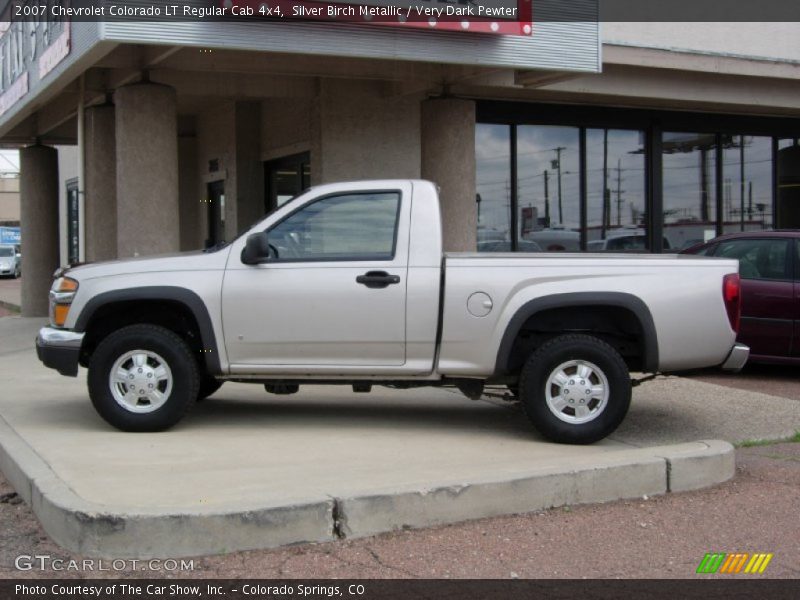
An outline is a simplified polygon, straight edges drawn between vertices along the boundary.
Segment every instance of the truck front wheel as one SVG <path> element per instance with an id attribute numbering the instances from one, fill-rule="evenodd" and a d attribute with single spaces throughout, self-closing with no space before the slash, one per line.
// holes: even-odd
<path id="1" fill-rule="evenodd" d="M 96 348 L 89 363 L 88 384 L 90 396 L 95 409 L 109 423 L 122 431 L 159 431 L 169 428 L 179 421 L 194 403 L 198 395 L 200 380 L 197 363 L 187 343 L 173 332 L 160 326 L 140 324 L 125 327 L 109 335 Z"/>
<path id="2" fill-rule="evenodd" d="M 585 334 L 572 334 L 556 337 L 542 345 L 529 357 L 522 370 L 520 380 L 520 397 L 526 413 L 533 424 L 546 438 L 559 443 L 588 444 L 605 438 L 619 426 L 628 411 L 631 397 L 631 383 L 627 366 L 615 349 L 600 339 Z"/>

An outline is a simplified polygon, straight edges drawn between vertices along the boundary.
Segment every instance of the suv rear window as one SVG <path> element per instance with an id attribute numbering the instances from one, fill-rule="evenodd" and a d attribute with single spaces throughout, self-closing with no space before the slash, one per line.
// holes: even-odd
<path id="1" fill-rule="evenodd" d="M 788 241 L 784 239 L 738 239 L 720 242 L 713 256 L 739 259 L 740 268 L 740 276 L 744 279 L 760 279 L 783 280 L 788 279 Z"/>

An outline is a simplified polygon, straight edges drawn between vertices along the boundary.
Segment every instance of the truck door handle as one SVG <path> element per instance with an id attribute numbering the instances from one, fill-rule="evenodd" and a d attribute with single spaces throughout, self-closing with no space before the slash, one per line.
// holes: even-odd
<path id="1" fill-rule="evenodd" d="M 400 283 L 400 277 L 397 275 L 391 275 L 384 271 L 370 271 L 362 275 L 356 276 L 356 281 L 358 284 L 362 284 L 369 288 L 384 288 L 390 285 Z"/>

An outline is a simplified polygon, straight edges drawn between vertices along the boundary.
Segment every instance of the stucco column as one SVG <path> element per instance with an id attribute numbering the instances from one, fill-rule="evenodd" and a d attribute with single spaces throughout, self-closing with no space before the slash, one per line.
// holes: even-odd
<path id="1" fill-rule="evenodd" d="M 476 250 L 477 225 L 475 144 L 475 103 L 469 100 L 453 99 L 433 99 L 422 102 L 421 121 L 421 174 L 424 179 L 430 180 L 439 186 L 442 211 L 445 251 L 472 251 Z"/>
<path id="2" fill-rule="evenodd" d="M 85 113 L 85 181 L 84 189 L 85 241 L 86 261 L 110 260 L 117 257 L 117 214 L 115 110 L 113 105 L 108 104 L 86 108 Z"/>
<path id="3" fill-rule="evenodd" d="M 235 176 L 236 220 L 227 222 L 227 228 L 233 230 L 226 232 L 226 239 L 230 240 L 234 238 L 237 232 L 243 230 L 251 225 L 265 214 L 265 200 L 264 165 L 261 159 L 261 102 L 235 102 L 235 159 L 236 163 Z"/>
<path id="4" fill-rule="evenodd" d="M 116 159 L 117 171 L 117 249 L 119 258 L 179 251 L 180 246 L 176 93 L 172 87 L 151 83 L 139 83 L 119 88 L 115 93 Z"/>
<path id="5" fill-rule="evenodd" d="M 178 136 L 179 180 L 180 247 L 181 251 L 195 250 L 203 247 L 204 233 L 207 230 L 201 227 L 201 207 L 206 208 L 206 204 L 201 204 L 197 189 L 200 178 L 198 169 L 197 146 L 197 137 L 192 133 L 185 133 Z"/>
<path id="6" fill-rule="evenodd" d="M 59 205 L 58 154 L 55 148 L 39 145 L 23 148 L 20 152 L 20 213 L 23 260 L 23 274 L 21 288 L 22 317 L 39 317 L 48 315 L 48 295 L 52 282 L 52 274 L 59 265 Z"/>

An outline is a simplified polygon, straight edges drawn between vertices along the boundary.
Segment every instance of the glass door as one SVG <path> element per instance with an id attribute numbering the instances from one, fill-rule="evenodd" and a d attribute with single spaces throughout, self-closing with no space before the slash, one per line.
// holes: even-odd
<path id="1" fill-rule="evenodd" d="M 72 179 L 66 182 L 67 226 L 67 263 L 73 265 L 80 262 L 79 200 L 78 183 L 78 179 Z"/>
<path id="2" fill-rule="evenodd" d="M 225 198 L 224 181 L 220 180 L 209 183 L 207 187 L 208 237 L 204 245 L 208 248 L 215 246 L 224 240 L 225 234 Z"/>
<path id="3" fill-rule="evenodd" d="M 265 212 L 270 212 L 297 195 L 310 186 L 310 154 L 308 152 L 284 157 L 265 162 L 266 200 Z"/>

